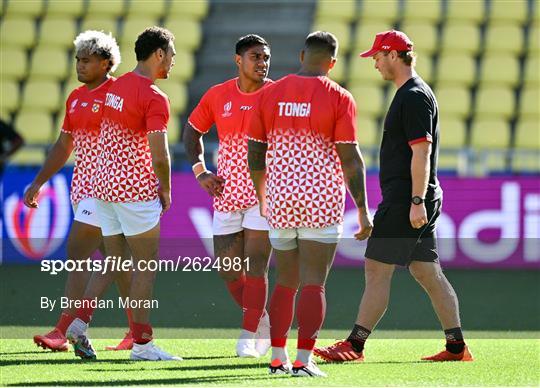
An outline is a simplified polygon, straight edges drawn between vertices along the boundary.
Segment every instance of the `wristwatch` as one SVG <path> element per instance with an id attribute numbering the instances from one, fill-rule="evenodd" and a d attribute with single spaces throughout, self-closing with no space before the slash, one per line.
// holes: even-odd
<path id="1" fill-rule="evenodd" d="M 411 204 L 412 203 L 415 205 L 419 205 L 424 203 L 424 198 L 422 198 L 419 196 L 413 196 L 411 200 Z"/>

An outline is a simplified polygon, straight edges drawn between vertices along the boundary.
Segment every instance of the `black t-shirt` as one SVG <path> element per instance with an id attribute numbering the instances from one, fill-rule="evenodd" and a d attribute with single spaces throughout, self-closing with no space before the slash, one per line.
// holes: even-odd
<path id="1" fill-rule="evenodd" d="M 429 182 L 426 197 L 429 201 L 438 199 L 443 195 L 436 175 L 439 143 L 439 118 L 438 105 L 432 90 L 419 76 L 410 79 L 397 90 L 386 116 L 384 123 L 384 130 L 380 152 L 380 182 L 383 198 L 383 202 L 396 203 L 410 202 L 412 195 L 412 184 L 411 171 L 412 151 L 411 144 L 429 139 L 433 145 L 430 157 L 430 167 Z"/>

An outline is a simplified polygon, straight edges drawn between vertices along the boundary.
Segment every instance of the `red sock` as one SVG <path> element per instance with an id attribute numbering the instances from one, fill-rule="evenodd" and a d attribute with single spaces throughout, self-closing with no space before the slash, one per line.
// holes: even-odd
<path id="1" fill-rule="evenodd" d="M 239 279 L 233 281 L 227 282 L 226 283 L 228 289 L 231 295 L 238 305 L 242 308 L 243 306 L 243 293 L 244 287 L 246 280 L 244 273 L 242 273 Z"/>
<path id="2" fill-rule="evenodd" d="M 64 335 L 65 335 L 67 329 L 71 323 L 75 318 L 76 317 L 66 313 L 62 313 L 55 327 L 58 330 Z"/>
<path id="3" fill-rule="evenodd" d="M 267 296 L 267 279 L 264 276 L 260 277 L 246 277 L 243 295 L 243 322 L 242 329 L 252 332 L 256 332 L 259 324 L 260 319 L 264 312 Z"/>
<path id="4" fill-rule="evenodd" d="M 314 285 L 305 285 L 302 289 L 298 303 L 296 313 L 298 324 L 298 349 L 313 350 L 319 330 L 322 326 L 324 320 L 326 307 L 325 290 L 324 286 Z"/>
<path id="5" fill-rule="evenodd" d="M 285 347 L 290 328 L 293 320 L 295 296 L 298 290 L 277 284 L 273 292 L 270 302 L 269 308 L 271 340 L 271 345 L 274 347 Z"/>
<path id="6" fill-rule="evenodd" d="M 75 316 L 75 318 L 78 318 L 82 320 L 86 323 L 90 323 L 94 309 L 93 307 L 81 307 L 77 309 Z M 82 301 L 83 301 L 83 305 L 87 305 L 90 306 L 89 302 L 93 300 L 92 298 L 83 298 Z M 89 301 L 87 302 L 85 304 L 85 301 Z"/>
<path id="7" fill-rule="evenodd" d="M 131 329 L 134 343 L 139 344 L 145 344 L 149 342 L 153 339 L 152 336 L 153 332 L 151 324 L 144 324 L 133 322 L 131 324 Z"/>
<path id="8" fill-rule="evenodd" d="M 126 308 L 125 310 L 128 321 L 128 325 L 131 331 L 132 322 L 133 324 L 133 319 L 132 312 L 130 308 Z"/>

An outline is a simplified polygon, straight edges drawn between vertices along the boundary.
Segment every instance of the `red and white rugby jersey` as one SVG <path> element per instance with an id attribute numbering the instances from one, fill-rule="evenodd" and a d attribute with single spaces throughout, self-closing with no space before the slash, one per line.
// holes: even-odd
<path id="1" fill-rule="evenodd" d="M 192 127 L 204 135 L 216 123 L 219 141 L 217 170 L 217 175 L 225 179 L 225 185 L 222 195 L 214 198 L 214 209 L 223 212 L 232 212 L 248 208 L 257 205 L 258 201 L 249 173 L 247 159 L 247 127 L 261 91 L 274 82 L 268 79 L 262 88 L 252 93 L 245 93 L 240 90 L 237 83 L 238 78 L 235 78 L 214 86 L 207 91 L 189 117 L 189 122 Z"/>
<path id="2" fill-rule="evenodd" d="M 350 93 L 326 77 L 308 77 L 289 75 L 277 81 L 262 92 L 258 106 L 253 115 L 253 121 L 249 128 L 248 139 L 268 143 L 266 185 L 268 204 L 268 219 L 271 227 L 277 229 L 300 228 L 300 227 L 321 228 L 343 222 L 344 206 L 346 189 L 340 161 L 335 148 L 335 143 L 347 143 L 356 144 L 355 136 L 356 128 L 356 105 Z"/>
<path id="3" fill-rule="evenodd" d="M 75 163 L 71 185 L 71 200 L 74 205 L 83 199 L 92 197 L 92 181 L 97 169 L 98 159 L 99 154 L 98 147 L 98 142 L 104 102 L 106 93 L 110 86 L 115 80 L 115 78 L 110 78 L 99 86 L 89 91 L 85 84 L 73 90 L 66 101 L 66 111 L 62 127 L 62 132 L 68 133 L 73 137 L 75 157 Z"/>
<path id="4" fill-rule="evenodd" d="M 154 200 L 157 196 L 158 180 L 153 170 L 151 153 L 147 137 L 148 133 L 159 132 L 166 132 L 170 109 L 168 98 L 149 78 L 130 72 L 119 77 L 109 89 L 105 97 L 104 109 L 99 140 L 100 152 L 96 174 L 93 184 L 95 197 L 108 202 L 138 202 Z"/>

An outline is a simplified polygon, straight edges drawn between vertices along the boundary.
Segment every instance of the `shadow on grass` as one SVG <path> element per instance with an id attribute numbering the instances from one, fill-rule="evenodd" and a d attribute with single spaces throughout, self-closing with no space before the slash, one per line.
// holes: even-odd
<path id="1" fill-rule="evenodd" d="M 56 352 L 48 351 L 40 350 L 42 351 L 36 350 L 38 351 L 27 351 L 7 352 L 0 352 L 0 356 L 5 355 L 10 355 L 29 354 L 42 354 L 65 353 L 63 352 Z"/>
<path id="2" fill-rule="evenodd" d="M 217 370 L 215 371 L 224 370 L 254 369 L 265 367 L 267 366 L 266 363 L 262 364 L 231 364 L 227 364 L 209 365 L 200 365 L 186 366 L 178 364 L 172 365 L 168 367 L 160 367 L 156 368 L 150 367 L 147 371 L 199 371 L 201 370 L 206 371 Z M 88 368 L 87 371 L 94 372 L 128 371 L 130 371 L 133 369 L 114 369 Z M 154 365 L 149 363 L 134 362 L 134 365 Z"/>

